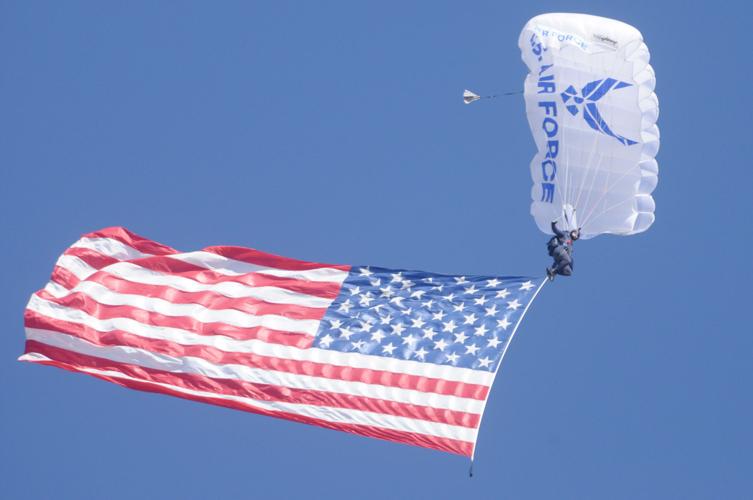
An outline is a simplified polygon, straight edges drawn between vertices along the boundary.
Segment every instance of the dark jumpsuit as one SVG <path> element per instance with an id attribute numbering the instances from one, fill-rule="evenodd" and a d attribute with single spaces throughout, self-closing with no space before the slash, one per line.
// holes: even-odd
<path id="1" fill-rule="evenodd" d="M 554 258 L 554 263 L 548 270 L 553 274 L 557 274 L 565 276 L 570 276 L 573 271 L 573 243 L 571 238 L 569 232 L 557 229 L 556 220 L 551 225 L 552 231 L 555 235 L 549 241 L 547 245 L 549 255 Z"/>

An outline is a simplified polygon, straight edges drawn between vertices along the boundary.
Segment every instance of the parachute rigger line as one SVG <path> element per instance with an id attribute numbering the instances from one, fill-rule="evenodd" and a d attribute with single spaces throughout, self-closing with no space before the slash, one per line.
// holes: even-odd
<path id="1" fill-rule="evenodd" d="M 547 277 L 544 277 L 520 316 L 517 321 L 509 338 L 501 354 L 499 363 L 494 373 L 490 387 L 492 387 L 499 371 L 507 351 L 521 323 L 528 311 L 540 292 L 549 280 Z M 473 468 L 473 464 L 475 456 L 475 451 L 476 443 L 475 440 L 470 460 L 469 477 L 472 477 Z M 483 404 L 481 411 L 481 416 L 478 425 L 478 431 L 480 431 L 486 404 L 487 404 L 489 398 L 487 397 Z"/>

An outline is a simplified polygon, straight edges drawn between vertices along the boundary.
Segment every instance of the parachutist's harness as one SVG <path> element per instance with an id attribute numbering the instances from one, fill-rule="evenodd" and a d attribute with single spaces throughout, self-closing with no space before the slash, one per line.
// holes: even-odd
<path id="1" fill-rule="evenodd" d="M 547 269 L 547 275 L 551 281 L 555 275 L 571 276 L 573 269 L 573 260 L 572 256 L 573 250 L 573 239 L 569 232 L 560 230 L 557 226 L 556 221 L 552 221 L 551 227 L 554 235 L 549 241 L 547 245 L 549 255 L 554 259 L 553 265 Z"/>

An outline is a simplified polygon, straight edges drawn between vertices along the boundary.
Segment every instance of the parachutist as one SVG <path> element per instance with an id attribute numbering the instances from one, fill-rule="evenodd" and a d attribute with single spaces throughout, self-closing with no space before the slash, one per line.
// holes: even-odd
<path id="1" fill-rule="evenodd" d="M 557 274 L 565 276 L 571 276 L 573 269 L 573 242 L 579 238 L 580 234 L 580 230 L 562 231 L 557 226 L 557 221 L 552 221 L 551 228 L 554 235 L 547 243 L 548 253 L 554 260 L 553 265 L 546 270 L 549 280 L 552 281 Z"/>

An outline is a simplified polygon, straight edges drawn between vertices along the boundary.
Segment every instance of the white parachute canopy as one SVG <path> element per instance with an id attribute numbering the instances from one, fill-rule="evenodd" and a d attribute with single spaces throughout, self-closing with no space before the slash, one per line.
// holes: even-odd
<path id="1" fill-rule="evenodd" d="M 528 120 L 538 151 L 530 164 L 533 181 L 531 213 L 542 231 L 549 234 L 551 221 L 558 220 L 562 229 L 581 228 L 581 237 L 588 238 L 607 233 L 627 235 L 645 231 L 654 221 L 655 204 L 651 194 L 657 183 L 658 166 L 655 157 L 659 149 L 658 100 L 654 92 L 655 74 L 649 63 L 649 51 L 637 29 L 618 21 L 589 15 L 552 13 L 535 17 L 526 24 L 518 40 L 523 59 L 530 71 L 525 81 L 524 92 Z"/>

